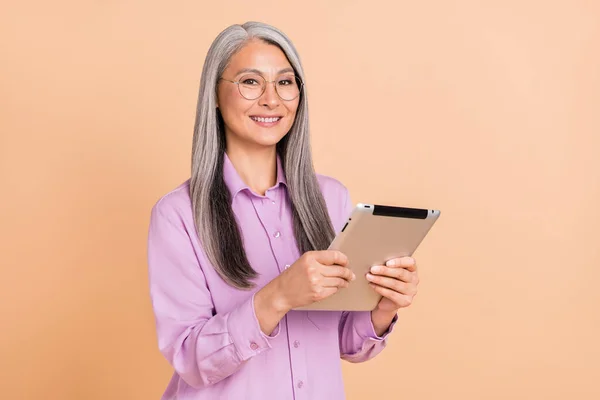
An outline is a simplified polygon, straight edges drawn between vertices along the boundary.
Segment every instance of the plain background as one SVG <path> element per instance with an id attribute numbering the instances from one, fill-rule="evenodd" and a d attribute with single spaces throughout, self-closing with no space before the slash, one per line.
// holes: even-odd
<path id="1" fill-rule="evenodd" d="M 348 399 L 600 399 L 600 290 L 600 210 L 600 7 L 597 1 L 330 1 L 326 2 L 66 1 L 3 2 L 0 8 L 0 322 L 0 397 L 8 399 L 159 399 L 172 371 L 158 351 L 147 285 L 146 238 L 150 208 L 160 196 L 188 178 L 192 131 L 200 73 L 206 52 L 214 37 L 228 25 L 257 19 L 280 27 L 295 41 L 306 71 L 316 169 L 347 184 L 354 200 L 441 209 L 443 215 L 416 254 L 422 280 L 415 304 L 400 313 L 400 321 L 384 353 L 364 365 L 343 364 Z"/>

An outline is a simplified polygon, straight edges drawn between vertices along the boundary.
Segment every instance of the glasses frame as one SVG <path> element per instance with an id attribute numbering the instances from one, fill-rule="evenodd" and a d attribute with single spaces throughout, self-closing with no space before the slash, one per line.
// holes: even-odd
<path id="1" fill-rule="evenodd" d="M 241 80 L 235 81 L 220 77 L 219 80 L 223 80 L 228 82 L 233 83 L 238 87 L 238 91 L 243 98 L 249 100 L 255 100 L 259 98 L 264 94 L 269 83 L 273 83 L 275 91 L 279 98 L 284 101 L 292 101 L 298 98 L 301 94 L 304 86 L 304 82 L 296 75 L 294 75 L 295 79 L 299 82 L 299 90 L 298 95 L 291 99 L 284 99 L 279 93 L 275 84 L 276 81 L 267 81 L 261 74 L 261 78 L 265 81 L 265 85 L 263 87 L 261 93 L 257 97 L 253 98 L 248 98 L 242 94 L 240 87 Z"/>

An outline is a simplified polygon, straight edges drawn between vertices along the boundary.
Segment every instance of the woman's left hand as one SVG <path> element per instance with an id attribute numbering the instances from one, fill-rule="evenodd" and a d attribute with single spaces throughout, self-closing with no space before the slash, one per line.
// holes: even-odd
<path id="1" fill-rule="evenodd" d="M 394 313 L 399 309 L 409 306 L 417 293 L 417 288 L 419 281 L 417 270 L 416 261 L 411 257 L 404 257 L 393 259 L 388 261 L 385 266 L 373 266 L 367 276 L 371 287 L 377 292 L 383 296 L 379 302 L 375 311 L 390 313 Z"/>

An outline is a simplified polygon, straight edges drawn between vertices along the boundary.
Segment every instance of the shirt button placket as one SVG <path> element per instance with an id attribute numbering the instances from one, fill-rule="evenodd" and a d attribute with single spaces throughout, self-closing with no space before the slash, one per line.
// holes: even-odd
<path id="1" fill-rule="evenodd" d="M 290 257 L 285 257 L 285 247 L 281 240 L 282 232 L 281 222 L 277 215 L 275 208 L 265 207 L 275 200 L 267 197 L 261 199 L 254 197 L 252 199 L 255 211 L 257 212 L 259 219 L 265 229 L 267 234 L 270 238 L 269 242 L 275 258 L 276 265 L 280 273 L 283 260 Z"/>
<path id="2" fill-rule="evenodd" d="M 304 313 L 288 313 L 286 317 L 288 325 L 288 334 L 290 338 L 289 344 L 292 370 L 294 380 L 293 382 L 295 395 L 295 399 L 300 400 L 308 399 L 309 391 L 307 391 L 307 356 L 305 352 L 306 350 L 302 344 L 302 331 L 303 333 L 302 320 L 304 317 Z"/>
<path id="3" fill-rule="evenodd" d="M 307 389 L 307 361 L 304 346 L 301 346 L 302 334 L 302 317 L 293 313 L 286 314 L 286 321 L 288 333 L 292 338 L 297 337 L 289 342 L 290 352 L 292 372 L 294 378 L 293 385 L 296 400 L 307 399 L 308 394 Z M 286 243 L 287 239 L 292 240 L 293 236 L 282 236 L 289 231 L 287 226 L 281 226 L 282 222 L 278 215 L 278 206 L 271 208 L 263 208 L 261 217 L 265 218 L 264 224 L 271 237 L 270 240 L 272 249 L 276 259 L 281 260 L 279 265 L 282 266 L 284 262 L 290 260 L 294 255 L 289 254 L 289 247 Z M 273 205 L 279 204 L 283 201 L 277 195 L 275 199 L 271 198 L 270 201 Z M 283 270 L 290 268 L 291 262 L 284 266 Z"/>

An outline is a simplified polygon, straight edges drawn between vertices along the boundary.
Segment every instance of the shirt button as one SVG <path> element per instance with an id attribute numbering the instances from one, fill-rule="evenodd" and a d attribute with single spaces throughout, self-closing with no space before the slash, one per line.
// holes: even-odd
<path id="1" fill-rule="evenodd" d="M 272 204 L 276 204 L 276 203 L 273 199 Z"/>
<path id="2" fill-rule="evenodd" d="M 285 267 L 286 269 L 290 267 L 290 264 L 286 264 Z"/>
<path id="3" fill-rule="evenodd" d="M 252 350 L 256 350 L 258 347 L 258 345 L 254 342 L 252 342 L 250 346 Z"/>
<path id="4" fill-rule="evenodd" d="M 279 238 L 281 235 L 279 231 L 276 231 L 273 236 L 276 238 Z"/>
<path id="5" fill-rule="evenodd" d="M 299 381 L 297 384 L 298 389 L 299 388 L 302 388 L 304 384 L 303 381 Z"/>
<path id="6" fill-rule="evenodd" d="M 295 348 L 298 348 L 300 344 L 301 343 L 297 340 L 293 342 L 295 343 L 293 344 Z"/>

